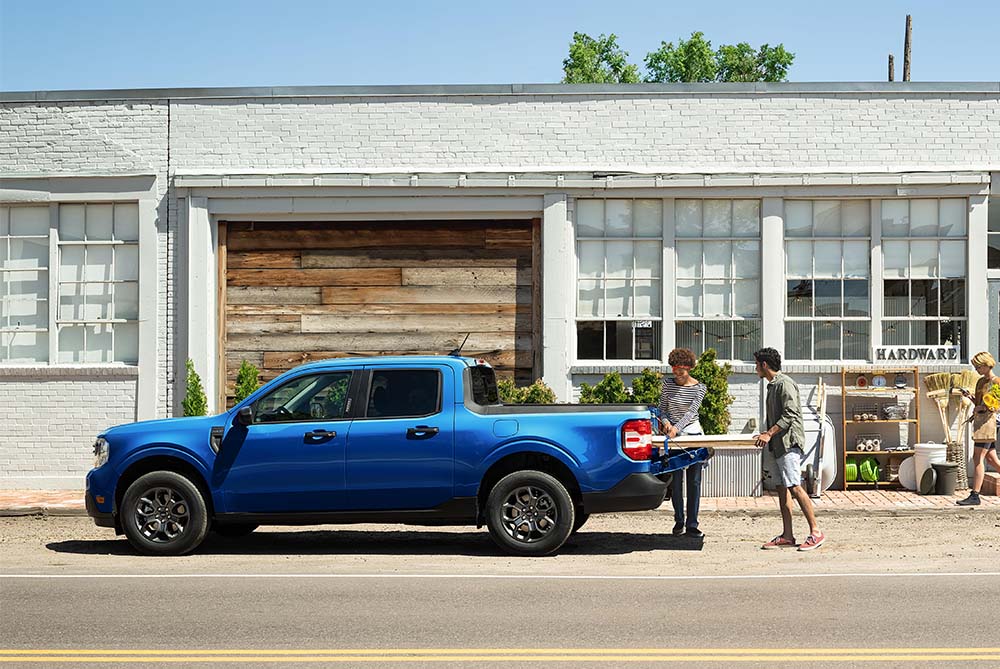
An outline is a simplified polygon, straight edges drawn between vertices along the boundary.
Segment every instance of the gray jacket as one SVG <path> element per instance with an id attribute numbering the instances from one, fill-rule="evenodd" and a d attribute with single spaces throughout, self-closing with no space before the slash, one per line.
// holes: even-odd
<path id="1" fill-rule="evenodd" d="M 780 372 L 767 385 L 766 406 L 766 420 L 765 431 L 776 425 L 780 430 L 770 439 L 769 448 L 776 457 L 782 457 L 793 445 L 804 449 L 805 439 L 800 400 L 799 388 L 791 378 Z"/>

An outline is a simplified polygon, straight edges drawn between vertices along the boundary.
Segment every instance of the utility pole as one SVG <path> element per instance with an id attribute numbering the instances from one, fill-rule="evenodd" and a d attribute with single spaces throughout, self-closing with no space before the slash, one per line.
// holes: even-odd
<path id="1" fill-rule="evenodd" d="M 906 24 L 905 33 L 904 52 L 903 75 L 903 81 L 910 81 L 911 48 L 912 26 L 912 19 L 911 15 L 906 15 Z"/>
<path id="2" fill-rule="evenodd" d="M 894 72 L 894 56 L 890 53 L 888 56 L 888 81 L 892 83 L 895 79 Z"/>

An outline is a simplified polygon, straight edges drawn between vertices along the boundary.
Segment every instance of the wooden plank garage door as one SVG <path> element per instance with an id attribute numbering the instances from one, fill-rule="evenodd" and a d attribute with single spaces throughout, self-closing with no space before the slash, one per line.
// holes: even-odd
<path id="1" fill-rule="evenodd" d="M 301 363 L 329 357 L 420 353 L 443 354 L 460 344 L 466 333 L 472 333 L 462 353 L 487 359 L 504 375 L 513 375 L 521 382 L 529 382 L 535 370 L 538 308 L 533 257 L 538 245 L 538 221 L 404 222 L 227 223 L 221 236 L 225 271 L 221 341 L 225 351 L 226 393 L 230 403 L 237 369 L 244 358 L 258 366 L 265 381 Z"/>

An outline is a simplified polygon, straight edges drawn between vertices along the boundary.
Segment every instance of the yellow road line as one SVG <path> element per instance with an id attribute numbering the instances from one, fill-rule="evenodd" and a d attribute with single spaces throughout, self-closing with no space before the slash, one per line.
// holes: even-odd
<path id="1" fill-rule="evenodd" d="M 644 654 L 766 654 L 770 655 L 814 653 L 837 654 L 862 654 L 881 653 L 904 654 L 957 654 L 987 654 L 1000 653 L 1000 647 L 981 647 L 971 648 L 962 646 L 937 648 L 923 647 L 858 649 L 854 648 L 686 648 L 519 648 L 425 648 L 381 649 L 377 648 L 357 649 L 120 649 L 0 649 L 0 655 L 54 654 L 153 655 L 272 655 L 382 655 L 399 654 L 403 655 L 492 654 L 506 654 L 511 653 L 539 655 L 544 654 L 608 654 L 621 655 Z"/>

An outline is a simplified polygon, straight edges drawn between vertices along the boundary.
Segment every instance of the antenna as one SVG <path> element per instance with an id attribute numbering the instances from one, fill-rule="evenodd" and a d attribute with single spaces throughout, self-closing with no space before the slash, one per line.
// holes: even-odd
<path id="1" fill-rule="evenodd" d="M 466 336 L 461 345 L 449 352 L 448 356 L 457 356 L 461 355 L 461 351 L 468 339 L 472 332 L 466 334 Z"/>

